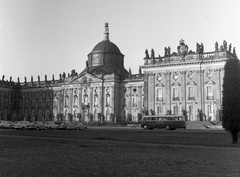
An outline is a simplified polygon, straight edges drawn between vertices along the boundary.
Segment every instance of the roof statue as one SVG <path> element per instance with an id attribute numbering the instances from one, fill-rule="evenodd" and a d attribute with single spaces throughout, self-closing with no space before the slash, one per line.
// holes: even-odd
<path id="1" fill-rule="evenodd" d="M 155 53 L 153 49 L 151 51 L 151 58 L 155 58 Z"/>
<path id="2" fill-rule="evenodd" d="M 218 46 L 218 42 L 216 42 L 215 45 L 215 52 L 218 52 L 219 51 Z"/>
<path id="3" fill-rule="evenodd" d="M 185 59 L 183 58 L 187 55 L 188 51 L 188 46 L 183 42 L 185 42 L 182 38 L 179 42 L 179 46 L 177 48 L 178 53 L 181 57 L 183 61 Z"/>
<path id="4" fill-rule="evenodd" d="M 147 48 L 145 51 L 145 56 L 146 54 L 145 58 L 148 59 L 149 59 L 149 54 Z"/>

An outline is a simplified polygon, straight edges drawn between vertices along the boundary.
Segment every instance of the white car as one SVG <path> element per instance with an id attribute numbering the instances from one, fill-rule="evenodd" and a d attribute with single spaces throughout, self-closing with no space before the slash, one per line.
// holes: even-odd
<path id="1" fill-rule="evenodd" d="M 24 130 L 26 129 L 29 124 L 30 126 L 30 122 L 28 121 L 20 121 L 16 123 L 13 125 L 13 127 L 14 129 L 19 130 L 19 129 Z"/>
<path id="2" fill-rule="evenodd" d="M 11 128 L 12 123 L 13 122 L 9 121 L 0 120 L 0 128 Z"/>
<path id="3" fill-rule="evenodd" d="M 48 122 L 44 122 L 44 126 L 45 125 L 47 129 L 57 129 L 59 126 L 52 121 L 46 121 Z"/>

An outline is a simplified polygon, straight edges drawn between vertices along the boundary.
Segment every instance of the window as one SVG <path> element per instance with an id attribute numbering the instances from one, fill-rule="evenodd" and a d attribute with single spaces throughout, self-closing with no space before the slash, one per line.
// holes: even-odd
<path id="1" fill-rule="evenodd" d="M 194 93 L 194 91 L 193 87 L 188 87 L 188 100 L 195 100 Z"/>
<path id="2" fill-rule="evenodd" d="M 110 106 L 110 95 L 108 93 L 106 96 L 106 106 Z"/>
<path id="3" fill-rule="evenodd" d="M 211 86 L 207 86 L 207 100 L 213 100 L 214 99 L 213 96 L 213 87 Z"/>
<path id="4" fill-rule="evenodd" d="M 86 94 L 84 94 L 84 104 L 87 105 L 88 103 L 88 95 Z"/>
<path id="5" fill-rule="evenodd" d="M 161 88 L 157 88 L 157 101 L 162 101 L 163 99 L 163 87 L 159 87 Z"/>
<path id="6" fill-rule="evenodd" d="M 175 105 L 173 107 L 173 113 L 174 115 L 178 115 L 178 107 L 179 106 Z"/>
<path id="7" fill-rule="evenodd" d="M 94 107 L 97 107 L 98 105 L 98 95 L 96 93 L 94 96 Z"/>
<path id="8" fill-rule="evenodd" d="M 178 89 L 179 88 L 175 87 L 173 89 L 173 101 L 179 101 L 179 98 Z"/>
<path id="9" fill-rule="evenodd" d="M 133 97 L 132 100 L 132 107 L 137 107 L 137 102 L 136 99 L 137 101 L 136 97 Z"/>
<path id="10" fill-rule="evenodd" d="M 163 114 L 163 106 L 162 105 L 158 105 L 157 108 L 157 115 Z"/>

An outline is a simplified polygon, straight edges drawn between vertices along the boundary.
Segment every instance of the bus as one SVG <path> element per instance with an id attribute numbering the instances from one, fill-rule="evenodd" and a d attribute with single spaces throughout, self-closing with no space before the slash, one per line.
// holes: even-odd
<path id="1" fill-rule="evenodd" d="M 141 127 L 145 130 L 150 129 L 150 130 L 156 128 L 164 128 L 167 130 L 174 130 L 177 128 L 182 128 L 186 129 L 186 123 L 184 117 L 185 116 L 179 115 L 146 115 L 142 117 L 142 119 L 140 123 Z"/>

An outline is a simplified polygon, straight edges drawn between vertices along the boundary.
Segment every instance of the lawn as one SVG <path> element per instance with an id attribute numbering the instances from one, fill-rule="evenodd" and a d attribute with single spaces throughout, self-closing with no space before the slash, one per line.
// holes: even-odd
<path id="1" fill-rule="evenodd" d="M 0 176 L 85 176 L 167 176 L 219 176 L 240 177 L 240 145 L 232 146 L 229 134 L 223 131 L 201 131 L 187 130 L 169 131 L 161 130 L 145 131 L 141 129 L 127 128 L 90 128 L 86 131 L 26 131 L 0 130 Z"/>

